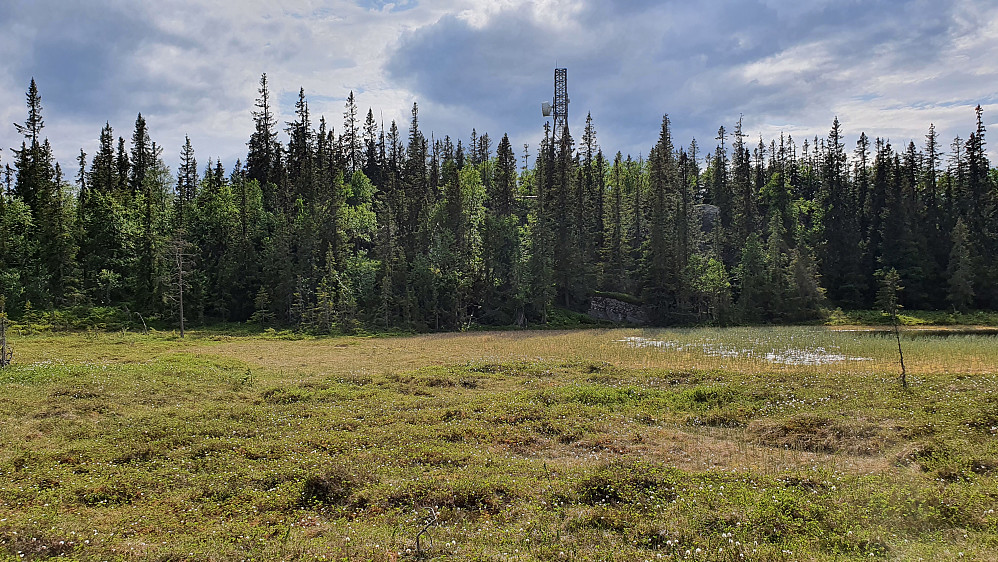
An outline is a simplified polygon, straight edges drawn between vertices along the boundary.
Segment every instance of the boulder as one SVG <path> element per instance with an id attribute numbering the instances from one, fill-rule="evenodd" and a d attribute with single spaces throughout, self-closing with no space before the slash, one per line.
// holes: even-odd
<path id="1" fill-rule="evenodd" d="M 628 303 L 614 298 L 594 296 L 590 300 L 588 315 L 594 319 L 619 323 L 624 323 L 640 325 L 646 325 L 650 323 L 651 315 L 647 307 Z"/>

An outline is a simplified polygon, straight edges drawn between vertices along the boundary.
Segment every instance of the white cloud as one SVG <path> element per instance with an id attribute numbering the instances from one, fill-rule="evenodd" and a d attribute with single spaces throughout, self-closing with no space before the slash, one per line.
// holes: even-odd
<path id="1" fill-rule="evenodd" d="M 59 160 L 70 164 L 81 146 L 92 154 L 102 124 L 109 119 L 117 134 L 129 138 L 136 114 L 141 110 L 169 162 L 175 162 L 185 134 L 190 134 L 200 161 L 219 156 L 228 166 L 245 154 L 258 78 L 267 71 L 274 99 L 288 101 L 279 110 L 281 123 L 290 119 L 299 87 L 304 87 L 317 123 L 320 113 L 339 131 L 346 94 L 354 89 L 362 113 L 373 107 L 376 118 L 407 124 L 412 103 L 418 101 L 424 132 L 465 138 L 473 127 L 496 138 L 509 131 L 515 145 L 535 144 L 541 135 L 540 101 L 549 98 L 554 64 L 568 67 L 574 131 L 580 129 L 586 112 L 592 111 L 603 149 L 645 154 L 656 138 L 662 113 L 670 113 L 678 145 L 696 136 L 707 150 L 719 125 L 731 127 L 742 113 L 749 137 L 791 132 L 798 138 L 826 134 L 835 114 L 848 132 L 919 141 L 932 121 L 942 136 L 965 135 L 973 128 L 973 106 L 983 102 L 990 122 L 998 121 L 998 5 L 970 0 L 889 2 L 756 0 L 735 3 L 707 0 L 696 3 L 592 0 L 282 1 L 198 0 L 139 3 L 110 0 L 77 4 L 42 0 L 0 7 L 0 49 L 13 64 L 0 66 L 0 117 L 7 123 L 24 120 L 24 92 L 32 75 L 39 79 L 47 127 Z M 10 125 L 0 127 L 0 147 L 16 147 L 20 140 Z"/>
<path id="2" fill-rule="evenodd" d="M 995 9 L 985 10 L 967 3 L 959 3 L 945 34 L 932 37 L 936 44 L 931 56 L 914 65 L 906 64 L 903 39 L 872 45 L 867 54 L 840 59 L 843 43 L 858 40 L 854 34 L 848 34 L 795 45 L 772 56 L 743 65 L 739 70 L 742 80 L 792 90 L 796 89 L 811 102 L 795 114 L 798 119 L 797 134 L 825 136 L 833 115 L 837 115 L 853 140 L 861 131 L 905 144 L 911 139 L 920 145 L 930 123 L 935 123 L 941 138 L 966 137 L 974 125 L 973 108 L 980 102 L 989 114 L 998 108 L 998 69 L 992 63 L 998 55 L 998 20 Z M 774 110 L 761 115 L 747 115 L 749 123 L 768 136 L 778 133 L 786 117 Z"/>

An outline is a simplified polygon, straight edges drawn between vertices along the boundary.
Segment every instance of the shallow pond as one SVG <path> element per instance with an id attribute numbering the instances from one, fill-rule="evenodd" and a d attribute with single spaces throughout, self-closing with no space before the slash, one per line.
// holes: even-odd
<path id="1" fill-rule="evenodd" d="M 633 348 L 656 348 L 681 352 L 698 351 L 709 357 L 760 359 L 772 363 L 791 365 L 821 365 L 845 361 L 871 361 L 873 358 L 848 356 L 843 354 L 837 346 L 826 347 L 822 346 L 788 347 L 776 348 L 768 350 L 736 346 L 706 339 L 697 342 L 685 343 L 673 340 L 652 339 L 639 336 L 630 336 L 617 341 Z"/>

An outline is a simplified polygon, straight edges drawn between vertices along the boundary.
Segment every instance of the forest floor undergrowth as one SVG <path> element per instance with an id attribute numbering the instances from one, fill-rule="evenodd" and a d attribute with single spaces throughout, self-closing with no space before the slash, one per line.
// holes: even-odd
<path id="1" fill-rule="evenodd" d="M 169 333 L 46 333 L 14 337 L 15 363 L 0 371 L 0 559 L 151 560 L 744 560 L 943 559 L 998 560 L 998 338 L 989 334 L 907 335 L 902 339 L 910 389 L 899 388 L 896 343 L 892 335 L 816 327 L 484 332 L 394 337 L 285 338 L 195 331 L 182 340 Z"/>

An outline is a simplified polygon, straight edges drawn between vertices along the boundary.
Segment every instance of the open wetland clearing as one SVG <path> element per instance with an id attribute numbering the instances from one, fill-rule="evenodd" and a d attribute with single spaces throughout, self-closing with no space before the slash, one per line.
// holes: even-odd
<path id="1" fill-rule="evenodd" d="M 894 335 L 809 327 L 763 328 L 489 332 L 374 338 L 285 339 L 278 335 L 234 336 L 198 331 L 181 340 L 172 334 L 95 333 L 12 336 L 16 361 L 0 371 L 0 559 L 149 560 L 847 560 L 998 560 L 998 339 L 993 333 L 901 334 L 909 388 L 902 391 Z"/>

